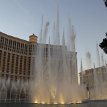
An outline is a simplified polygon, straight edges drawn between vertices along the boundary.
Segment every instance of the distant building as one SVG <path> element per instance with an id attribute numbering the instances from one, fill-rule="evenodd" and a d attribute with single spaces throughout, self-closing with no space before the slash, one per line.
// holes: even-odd
<path id="1" fill-rule="evenodd" d="M 107 82 L 107 65 L 105 66 L 99 67 L 85 70 L 85 71 L 80 72 L 80 84 L 82 85 L 83 84 L 87 86 L 85 87 L 88 87 L 90 89 L 94 88 L 94 87 L 96 83 L 97 80 L 97 82 L 102 81 L 103 82 Z"/>

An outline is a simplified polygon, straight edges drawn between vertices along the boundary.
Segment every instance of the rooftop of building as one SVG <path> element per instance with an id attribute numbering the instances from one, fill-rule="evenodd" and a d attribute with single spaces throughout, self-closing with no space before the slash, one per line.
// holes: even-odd
<path id="1" fill-rule="evenodd" d="M 28 43 L 29 41 L 19 38 L 15 36 L 10 35 L 2 32 L 0 32 L 0 35 L 4 35 L 3 36 L 11 38 L 17 40 L 22 41 Z M 34 34 L 33 34 L 28 37 L 30 37 L 35 36 L 33 37 L 38 37 Z"/>
<path id="2" fill-rule="evenodd" d="M 82 71 L 78 74 L 82 75 L 80 74 L 92 74 L 94 72 L 103 72 L 104 71 L 105 73 L 105 70 L 101 70 L 103 69 L 107 69 L 107 64 L 104 66 L 93 68 L 87 69 L 83 71 Z"/>

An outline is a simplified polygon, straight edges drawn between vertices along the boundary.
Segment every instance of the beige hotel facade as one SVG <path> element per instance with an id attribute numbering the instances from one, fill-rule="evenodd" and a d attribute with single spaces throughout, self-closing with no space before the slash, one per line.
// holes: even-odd
<path id="1" fill-rule="evenodd" d="M 6 79 L 11 78 L 9 79 L 14 80 L 16 81 L 17 79 L 24 80 L 29 80 L 31 72 L 32 67 L 31 67 L 33 59 L 34 48 L 37 42 L 37 36 L 35 35 L 34 34 L 29 36 L 29 41 L 28 41 L 11 36 L 4 33 L 0 32 L 0 78 L 4 78 Z"/>

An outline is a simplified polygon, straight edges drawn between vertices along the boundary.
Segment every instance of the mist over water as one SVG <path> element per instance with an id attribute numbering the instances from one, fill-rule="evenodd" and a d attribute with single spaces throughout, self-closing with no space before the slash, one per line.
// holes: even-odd
<path id="1" fill-rule="evenodd" d="M 86 54 L 86 65 L 87 69 L 90 69 L 91 73 L 87 74 L 85 78 L 89 78 L 89 80 L 86 84 L 83 77 L 81 77 L 81 80 L 82 84 L 78 84 L 78 80 L 77 61 L 77 53 L 75 48 L 75 44 L 76 34 L 74 30 L 74 26 L 71 24 L 71 20 L 69 18 L 68 23 L 68 34 L 69 35 L 65 36 L 65 29 L 63 29 L 62 33 L 60 30 L 60 26 L 59 11 L 57 11 L 57 15 L 56 20 L 53 24 L 53 31 L 51 36 L 48 35 L 49 29 L 51 24 L 52 23 L 48 21 L 44 22 L 44 18 L 42 16 L 42 20 L 40 33 L 39 37 L 38 42 L 39 43 L 35 44 L 34 55 L 32 55 L 33 60 L 32 64 L 30 78 L 31 76 L 30 81 L 16 80 L 18 81 L 11 81 L 9 77 L 7 80 L 1 79 L 0 80 L 0 101 L 4 100 L 5 102 L 9 100 L 10 101 L 19 102 L 23 100 L 27 101 L 28 100 L 31 102 L 41 104 L 65 104 L 76 103 L 81 102 L 85 100 L 103 100 L 107 99 L 107 67 L 104 58 L 103 54 L 100 56 L 99 50 L 97 45 L 96 51 L 97 63 L 96 65 L 92 63 L 92 56 L 89 50 Z M 82 71 L 84 71 L 82 59 L 81 60 L 81 68 L 80 70 L 82 75 L 86 74 Z M 98 69 L 95 68 L 97 67 Z M 24 96 L 23 98 L 21 97 Z"/>
<path id="2" fill-rule="evenodd" d="M 31 81 L 31 95 L 32 101 L 38 103 L 54 103 L 52 104 L 58 103 L 62 104 L 69 103 L 77 102 L 82 100 L 84 96 L 85 95 L 80 92 L 82 92 L 81 89 L 82 89 L 78 84 L 77 62 L 77 54 L 75 50 L 75 41 L 76 35 L 74 31 L 74 27 L 71 24 L 70 19 L 69 22 L 69 34 L 66 38 L 66 40 L 65 41 L 65 36 L 64 29 L 62 33 L 60 32 L 59 21 L 60 23 L 59 17 L 59 13 L 57 10 L 57 16 L 55 24 L 54 22 L 53 31 L 54 37 L 51 41 L 49 36 L 47 36 L 48 32 L 48 29 L 50 22 L 46 22 L 46 23 L 43 28 L 43 20 L 42 18 L 42 23 L 39 41 L 41 43 L 38 43 L 35 50 L 36 52 L 35 58 L 35 62 L 33 66 L 33 73 L 34 77 Z M 52 40 L 53 43 L 51 43 Z"/>

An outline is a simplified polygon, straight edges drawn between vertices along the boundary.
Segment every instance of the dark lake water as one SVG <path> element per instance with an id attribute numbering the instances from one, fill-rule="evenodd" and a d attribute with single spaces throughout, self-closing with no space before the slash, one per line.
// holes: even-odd
<path id="1" fill-rule="evenodd" d="M 0 107 L 107 107 L 107 101 L 103 101 L 105 102 L 101 101 L 101 102 L 99 101 L 97 102 L 89 102 L 78 104 L 66 104 L 64 105 L 56 104 L 57 105 L 51 104 L 46 105 L 48 104 L 39 104 L 25 103 L 0 103 Z"/>

